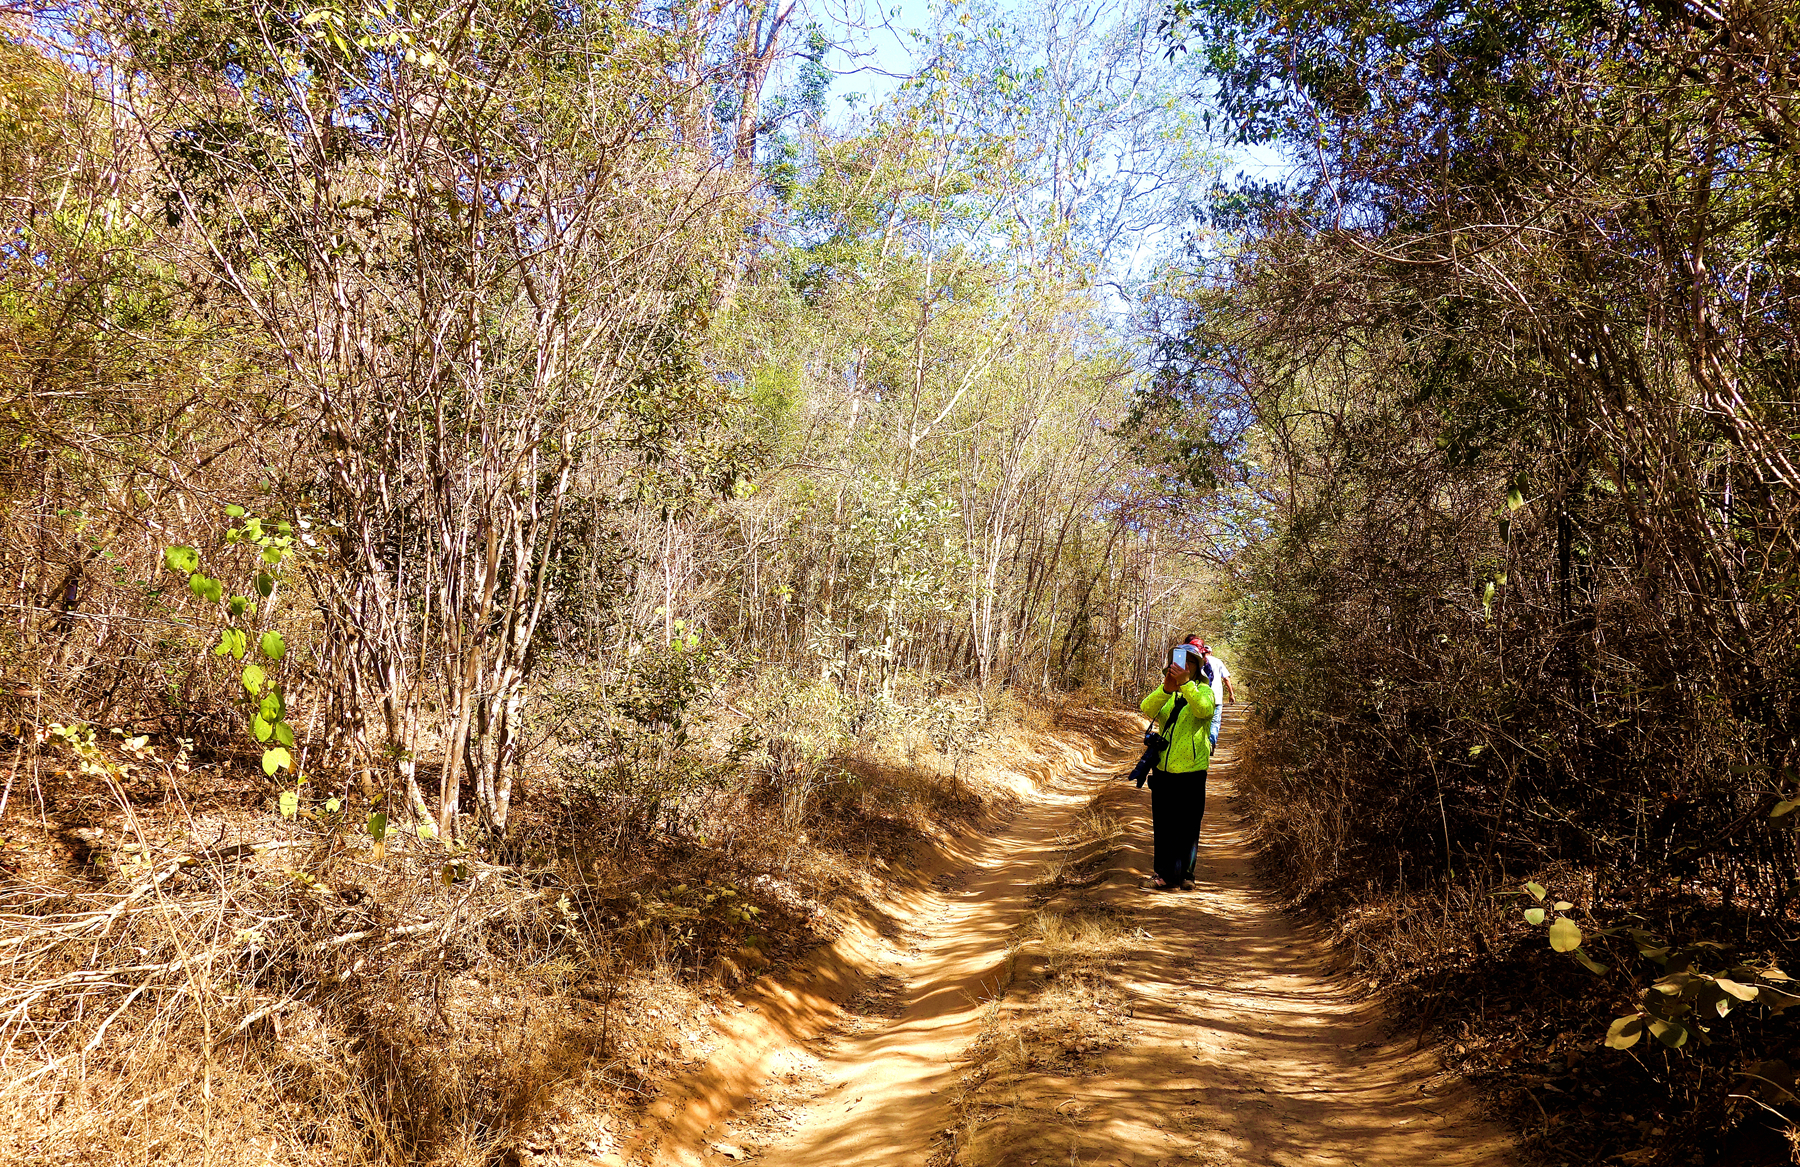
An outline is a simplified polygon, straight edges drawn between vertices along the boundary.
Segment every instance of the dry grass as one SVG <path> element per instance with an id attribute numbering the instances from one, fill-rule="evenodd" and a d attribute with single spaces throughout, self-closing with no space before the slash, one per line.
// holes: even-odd
<path id="1" fill-rule="evenodd" d="M 437 878 L 442 857 L 420 844 L 373 861 L 333 831 L 187 853 L 146 842 L 97 855 L 110 873 L 87 887 L 9 887 L 0 927 L 0 1067 L 0 1142 L 19 1163 L 488 1163 L 502 1160 L 522 1143 L 549 1095 L 564 1082 L 607 1076 L 606 1017 L 570 987 L 616 979 L 567 888 L 464 858 L 455 884 Z"/>
<path id="2" fill-rule="evenodd" d="M 203 807 L 198 784 L 164 766 L 162 796 L 150 791 L 154 749 L 127 760 L 102 750 L 88 774 L 52 770 L 31 811 L 8 819 L 8 880 L 0 889 L 0 1163 L 489 1164 L 524 1162 L 536 1149 L 590 1152 L 610 1146 L 609 1113 L 641 1103 L 648 1083 L 688 1060 L 701 1036 L 675 1019 L 703 1016 L 698 967 L 744 930 L 737 889 L 696 876 L 681 886 L 681 866 L 626 874 L 568 851 L 535 862 L 502 865 L 412 834 L 393 835 L 378 849 L 360 823 L 312 798 L 288 821 L 234 789 Z M 204 846 L 197 836 L 245 840 Z"/>
<path id="3" fill-rule="evenodd" d="M 131 760 L 103 741 L 105 774 L 82 775 L 61 755 L 27 758 L 33 800 L 15 797 L 0 858 L 8 878 L 0 888 L 0 1164 L 412 1165 L 468 1167 L 584 1160 L 619 1147 L 660 1080 L 704 1060 L 721 991 L 831 937 L 949 825 L 993 809 L 986 769 L 1005 766 L 1035 707 L 993 711 L 965 693 L 892 709 L 851 736 L 806 694 L 788 710 L 787 771 L 754 770 L 690 797 L 678 828 L 607 846 L 606 810 L 538 773 L 503 865 L 409 834 L 392 836 L 379 856 L 361 827 L 309 800 L 313 819 L 275 816 L 271 791 L 226 763 L 203 774 L 152 763 L 158 744 Z"/>
<path id="4" fill-rule="evenodd" d="M 1052 895 L 1065 888 L 1087 886 L 1105 873 L 1107 860 L 1117 851 L 1124 834 L 1124 824 L 1096 800 L 1075 815 L 1067 832 L 1057 840 L 1061 848 L 1046 865 L 1040 883 L 1043 894 Z"/>

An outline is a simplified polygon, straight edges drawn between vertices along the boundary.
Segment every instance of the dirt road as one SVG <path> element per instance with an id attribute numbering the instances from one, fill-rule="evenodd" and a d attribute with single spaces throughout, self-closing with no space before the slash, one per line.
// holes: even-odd
<path id="1" fill-rule="evenodd" d="M 1210 779 L 1198 888 L 1193 893 L 1152 893 L 1136 887 L 1148 863 L 1148 799 L 1119 781 L 1121 750 L 1075 762 L 986 845 L 965 877 L 919 910 L 910 951 L 899 951 L 878 973 L 891 992 L 889 1014 L 818 1049 L 802 1095 L 772 1109 L 786 1119 L 771 1130 L 769 1108 L 737 1144 L 722 1125 L 723 1147 L 783 1167 L 923 1166 L 948 1162 L 1141 1165 L 1189 1163 L 1260 1167 L 1465 1167 L 1510 1163 L 1507 1137 L 1474 1117 L 1471 1091 L 1440 1072 L 1429 1053 L 1412 1053 L 1412 1034 L 1384 1041 L 1376 1007 L 1330 976 L 1324 946 L 1285 917 L 1254 875 L 1250 845 L 1232 809 L 1231 722 Z M 1123 842 L 1085 893 L 1112 908 L 1131 938 L 1118 966 L 1128 1016 L 1120 1044 L 1072 1073 L 1046 1068 L 1011 1083 L 1006 1107 L 958 1145 L 952 1103 L 962 1055 L 979 1033 L 1003 978 L 1009 935 L 1033 904 L 1041 876 L 1072 816 L 1098 792 L 1124 824 Z M 1030 1008 L 1028 978 L 1010 989 L 1014 1008 Z"/>

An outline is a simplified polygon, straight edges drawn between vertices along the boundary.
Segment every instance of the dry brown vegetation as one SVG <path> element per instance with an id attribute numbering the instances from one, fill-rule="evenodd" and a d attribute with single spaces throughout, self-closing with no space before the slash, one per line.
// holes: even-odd
<path id="1" fill-rule="evenodd" d="M 28 803 L 42 822 L 9 835 L 10 877 L 0 955 L 5 964 L 7 1078 L 0 1105 L 9 1162 L 490 1164 L 614 1149 L 662 1080 L 704 1057 L 722 992 L 827 940 L 850 919 L 871 916 L 890 879 L 913 879 L 909 859 L 950 824 L 983 811 L 984 799 L 920 729 L 899 724 L 829 759 L 834 769 L 799 810 L 767 782 L 736 783 L 693 811 L 686 835 L 636 839 L 628 851 L 592 844 L 609 833 L 602 819 L 574 819 L 552 796 L 520 826 L 519 844 L 535 857 L 500 866 L 414 835 L 389 836 L 382 848 L 319 806 L 292 820 L 236 806 L 229 783 L 207 782 L 150 743 L 92 752 L 112 804 L 84 803 L 81 775 L 41 770 Z M 961 742 L 958 758 L 982 763 L 990 730 L 1006 748 L 1052 715 L 1017 704 Z"/>
<path id="2" fill-rule="evenodd" d="M 1800 1060 L 1792 988 L 1800 846 L 1791 826 L 1800 786 L 1800 413 L 1796 412 L 1795 28 L 1793 3 L 1406 6 L 1372 0 L 1328 16 L 1314 4 L 1273 0 L 1245 8 L 1177 4 L 1184 29 L 1209 48 L 1222 102 L 1243 133 L 1293 147 L 1293 182 L 1232 192 L 1214 210 L 1243 246 L 1204 269 L 1170 312 L 1164 392 L 1143 415 L 1196 436 L 1170 468 L 1233 483 L 1210 501 L 1246 534 L 1237 635 L 1263 720 L 1253 787 L 1260 833 L 1295 897 L 1331 915 L 1358 967 L 1421 1003 L 1415 1024 L 1486 1049 L 1522 1125 L 1549 1162 L 1732 1163 L 1786 1151 L 1800 1102 L 1783 1084 Z"/>
<path id="3" fill-rule="evenodd" d="M 1719 1025 L 1709 1046 L 1681 1056 L 1604 1048 L 1599 1038 L 1630 998 L 1595 992 L 1594 975 L 1546 945 L 1543 930 L 1522 918 L 1520 884 L 1533 879 L 1594 913 L 1611 910 L 1659 933 L 1720 937 L 1720 950 L 1771 951 L 1749 913 L 1728 910 L 1716 890 L 1672 883 L 1622 904 L 1598 896 L 1596 872 L 1568 860 L 1516 872 L 1506 884 L 1448 884 L 1424 874 L 1414 885 L 1379 880 L 1354 861 L 1354 837 L 1341 810 L 1308 797 L 1282 776 L 1272 756 L 1276 735 L 1252 723 L 1239 747 L 1244 806 L 1261 850 L 1263 874 L 1295 908 L 1322 921 L 1347 979 L 1383 997 L 1391 1031 L 1420 1047 L 1435 1045 L 1446 1066 L 1479 1084 L 1495 1113 L 1516 1126 L 1534 1159 L 1547 1163 L 1588 1162 L 1590 1154 L 1626 1163 L 1711 1162 L 1778 1165 L 1795 1161 L 1791 1129 L 1779 1107 L 1792 1104 L 1793 1081 L 1786 1067 L 1787 1019 L 1778 1012 L 1737 1013 Z M 1615 961 L 1622 947 L 1591 937 L 1589 943 Z M 1570 1131 L 1578 1131 L 1583 1149 L 1572 1156 Z"/>

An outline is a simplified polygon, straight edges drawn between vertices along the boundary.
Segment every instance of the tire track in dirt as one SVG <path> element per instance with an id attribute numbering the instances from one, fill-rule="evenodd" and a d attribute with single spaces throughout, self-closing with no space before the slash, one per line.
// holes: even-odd
<path id="1" fill-rule="evenodd" d="M 982 1009 L 1003 985 L 1009 936 L 1032 901 L 1034 881 L 1056 850 L 1055 837 L 1111 766 L 1095 756 L 1091 738 L 1071 733 L 1034 743 L 1033 756 L 993 780 L 1017 800 L 1018 810 L 983 838 L 978 832 L 961 834 L 922 858 L 922 872 L 946 871 L 931 887 L 906 890 L 884 900 L 885 925 L 862 921 L 797 968 L 761 979 L 737 995 L 747 1007 L 713 1022 L 717 1052 L 700 1072 L 666 1085 L 622 1150 L 598 1158 L 602 1166 L 692 1167 L 750 1156 L 781 1164 L 924 1163 L 934 1151 L 934 1135 L 949 1127 L 951 1091 L 959 1068 L 953 1060 L 979 1031 Z"/>
<path id="2" fill-rule="evenodd" d="M 1006 987 L 1009 937 L 1032 904 L 1036 880 L 1057 851 L 1056 839 L 1073 812 L 1085 801 L 1078 786 L 1067 778 L 1037 792 L 954 885 L 939 892 L 940 903 L 922 924 L 917 949 L 883 971 L 904 981 L 897 1014 L 884 1023 L 835 1041 L 816 1070 L 825 1087 L 808 1104 L 797 1130 L 761 1154 L 764 1161 L 785 1167 L 846 1167 L 869 1164 L 915 1167 L 945 1148 L 944 1137 L 954 1123 L 953 1094 L 961 1070 L 956 1056 L 979 1034 L 985 1009 Z"/>

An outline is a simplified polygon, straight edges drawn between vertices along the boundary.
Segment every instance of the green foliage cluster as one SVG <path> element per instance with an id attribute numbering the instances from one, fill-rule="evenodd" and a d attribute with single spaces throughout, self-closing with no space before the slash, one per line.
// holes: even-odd
<path id="1" fill-rule="evenodd" d="M 1770 963 L 1740 963 L 1710 973 L 1703 970 L 1706 963 L 1716 966 L 1727 946 L 1713 941 L 1700 941 L 1674 948 L 1643 928 L 1622 924 L 1586 932 L 1570 914 L 1575 905 L 1566 899 L 1549 903 L 1545 886 L 1529 881 L 1522 891 L 1544 906 L 1526 907 L 1521 914 L 1527 925 L 1546 927 L 1548 945 L 1556 952 L 1571 954 L 1589 972 L 1606 975 L 1611 969 L 1592 954 L 1589 944 L 1624 937 L 1629 943 L 1626 953 L 1656 967 L 1649 983 L 1638 993 L 1638 1010 L 1615 1020 L 1607 1029 L 1604 1041 L 1609 1049 L 1630 1049 L 1647 1032 L 1669 1049 L 1680 1049 L 1691 1040 L 1709 1041 L 1707 1024 L 1721 1020 L 1741 1005 L 1760 1002 L 1774 1015 L 1799 1002 L 1800 998 L 1784 987 L 1792 978 Z"/>
<path id="2" fill-rule="evenodd" d="M 242 662 L 250 656 L 239 677 L 249 709 L 248 730 L 262 748 L 261 769 L 271 779 L 281 770 L 295 771 L 296 736 L 287 718 L 288 708 L 283 684 L 254 659 L 258 656 L 271 667 L 281 665 L 289 650 L 282 631 L 270 623 L 278 600 L 282 565 L 295 554 L 295 526 L 284 520 L 267 523 L 233 503 L 226 508 L 227 517 L 239 522 L 224 533 L 225 547 L 244 546 L 256 552 L 244 593 L 225 597 L 225 581 L 200 572 L 201 558 L 195 547 L 181 545 L 164 548 L 163 563 L 174 574 L 186 577 L 189 590 L 203 605 L 206 618 L 223 621 L 213 655 Z M 260 601 L 265 610 L 260 633 L 254 625 Z M 283 814 L 292 818 L 292 810 L 284 805 Z"/>

